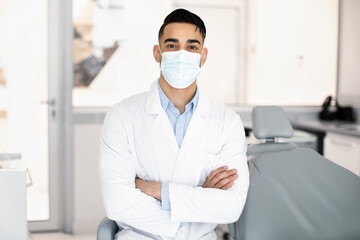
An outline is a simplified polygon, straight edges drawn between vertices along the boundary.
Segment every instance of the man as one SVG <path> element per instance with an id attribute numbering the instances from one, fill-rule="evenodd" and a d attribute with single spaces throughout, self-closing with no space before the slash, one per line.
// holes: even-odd
<path id="1" fill-rule="evenodd" d="M 243 125 L 238 115 L 222 104 L 211 101 L 201 93 L 196 84 L 197 77 L 206 61 L 208 51 L 204 46 L 206 31 L 203 21 L 196 15 L 184 9 L 177 9 L 167 16 L 159 32 L 159 45 L 154 46 L 153 51 L 154 58 L 160 65 L 160 78 L 151 87 L 150 91 L 133 96 L 117 104 L 109 110 L 104 123 L 101 139 L 100 164 L 100 175 L 103 198 L 108 218 L 116 221 L 118 225 L 126 229 L 118 232 L 117 239 L 217 239 L 214 230 L 217 223 L 231 223 L 239 218 L 245 203 L 249 182 L 249 176 L 246 159 L 245 137 Z"/>

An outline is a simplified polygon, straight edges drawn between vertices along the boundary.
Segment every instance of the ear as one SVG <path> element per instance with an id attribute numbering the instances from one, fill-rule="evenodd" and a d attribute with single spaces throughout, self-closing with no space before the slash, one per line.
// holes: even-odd
<path id="1" fill-rule="evenodd" d="M 208 52 L 208 49 L 207 48 L 203 48 L 202 52 L 202 56 L 200 62 L 200 67 L 204 65 L 206 61 Z"/>
<path id="2" fill-rule="evenodd" d="M 154 45 L 153 50 L 153 55 L 155 59 L 156 62 L 159 63 L 161 62 L 161 56 L 160 49 L 159 45 Z"/>

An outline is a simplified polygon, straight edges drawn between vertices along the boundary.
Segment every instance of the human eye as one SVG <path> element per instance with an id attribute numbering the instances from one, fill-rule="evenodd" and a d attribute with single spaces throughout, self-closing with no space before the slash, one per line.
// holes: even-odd
<path id="1" fill-rule="evenodd" d="M 177 47 L 173 44 L 168 44 L 166 47 L 169 49 L 173 49 Z"/>
<path id="2" fill-rule="evenodd" d="M 198 49 L 198 47 L 193 45 L 190 45 L 188 48 L 193 51 Z"/>

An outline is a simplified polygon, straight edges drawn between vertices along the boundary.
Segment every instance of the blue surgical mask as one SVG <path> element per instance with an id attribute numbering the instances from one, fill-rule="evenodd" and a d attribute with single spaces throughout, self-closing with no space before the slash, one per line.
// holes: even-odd
<path id="1" fill-rule="evenodd" d="M 162 53 L 161 68 L 161 72 L 165 79 L 171 86 L 175 88 L 182 89 L 186 88 L 194 82 L 201 71 L 200 65 L 201 55 L 197 53 L 190 52 L 183 50 L 178 51 L 171 51 Z"/>

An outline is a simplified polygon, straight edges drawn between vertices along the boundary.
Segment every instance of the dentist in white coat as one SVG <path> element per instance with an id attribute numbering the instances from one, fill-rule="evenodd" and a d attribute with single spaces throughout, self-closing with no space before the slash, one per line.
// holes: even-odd
<path id="1" fill-rule="evenodd" d="M 211 101 L 197 88 L 196 79 L 207 58 L 208 50 L 203 47 L 206 31 L 203 21 L 196 15 L 184 9 L 177 9 L 167 16 L 159 32 L 159 44 L 153 47 L 154 58 L 160 65 L 160 77 L 151 87 L 150 91 L 136 95 L 122 101 L 111 108 L 106 116 L 101 137 L 100 164 L 100 180 L 107 217 L 115 221 L 123 229 L 117 235 L 116 239 L 175 239 L 179 240 L 216 239 L 214 229 L 218 223 L 230 223 L 236 221 L 242 212 L 246 199 L 249 182 L 249 175 L 247 166 L 244 128 L 239 116 L 223 104 Z M 224 54 L 224 61 L 228 60 Z"/>

